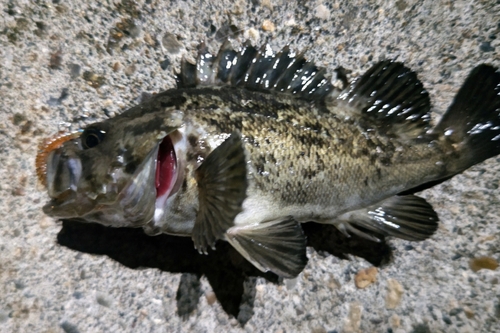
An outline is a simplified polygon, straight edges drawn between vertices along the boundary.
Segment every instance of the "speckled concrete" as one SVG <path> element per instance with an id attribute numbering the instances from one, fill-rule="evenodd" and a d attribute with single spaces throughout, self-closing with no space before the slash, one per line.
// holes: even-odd
<path id="1" fill-rule="evenodd" d="M 500 66 L 500 4 L 496 1 L 416 1 L 404 0 L 367 5 L 362 1 L 301 1 L 299 5 L 287 0 L 225 1 L 103 1 L 39 1 L 13 0 L 0 2 L 0 179 L 0 332 L 196 332 L 232 331 L 265 332 L 500 332 L 500 269 L 474 272 L 468 267 L 470 258 L 485 256 L 500 260 L 500 209 L 499 190 L 500 158 L 493 158 L 422 194 L 434 205 L 442 220 L 439 230 L 431 239 L 418 243 L 390 240 L 393 260 L 380 268 L 376 282 L 365 289 L 355 288 L 354 275 L 371 264 L 357 257 L 345 260 L 309 249 L 309 263 L 292 288 L 272 283 L 261 277 L 247 279 L 238 318 L 228 314 L 217 301 L 207 278 L 198 279 L 188 272 L 171 272 L 154 268 L 131 269 L 106 256 L 78 252 L 58 244 L 57 239 L 61 224 L 43 215 L 40 209 L 47 197 L 36 181 L 34 163 L 38 141 L 62 129 L 73 128 L 118 113 L 139 101 L 143 95 L 174 87 L 173 72 L 182 56 L 194 57 L 195 44 L 205 39 L 213 51 L 227 34 L 240 42 L 248 38 L 258 45 L 268 41 L 276 51 L 288 42 L 297 49 L 308 48 L 308 57 L 331 70 L 341 65 L 356 77 L 379 59 L 396 58 L 415 70 L 429 91 L 437 116 L 445 110 L 467 74 L 477 64 L 485 62 Z M 387 304 L 387 294 L 394 295 L 395 304 Z"/>

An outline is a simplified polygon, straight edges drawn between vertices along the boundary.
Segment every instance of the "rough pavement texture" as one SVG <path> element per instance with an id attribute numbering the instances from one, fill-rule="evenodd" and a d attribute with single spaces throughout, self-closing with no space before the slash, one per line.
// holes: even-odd
<path id="1" fill-rule="evenodd" d="M 138 230 L 116 229 L 57 222 L 43 215 L 41 208 L 47 199 L 34 174 L 34 160 L 40 140 L 61 130 L 72 129 L 126 110 L 149 94 L 174 87 L 174 72 L 183 56 L 194 58 L 196 44 L 204 39 L 214 52 L 227 35 L 238 44 L 249 38 L 256 46 L 268 42 L 276 50 L 289 43 L 297 50 L 307 48 L 307 56 L 331 72 L 339 65 L 350 71 L 350 77 L 358 76 L 380 59 L 398 59 L 416 71 L 430 93 L 436 117 L 443 113 L 470 70 L 483 61 L 500 67 L 500 3 L 496 1 L 370 1 L 305 1 L 295 2 L 283 0 L 225 1 L 36 1 L 14 0 L 0 2 L 0 179 L 0 332 L 212 332 L 216 331 L 285 332 L 500 332 L 500 269 L 472 271 L 468 263 L 475 257 L 490 257 L 480 262 L 500 261 L 500 158 L 493 158 L 440 185 L 423 193 L 439 213 L 442 223 L 433 238 L 417 243 L 395 240 L 377 245 L 354 238 L 346 239 L 332 229 L 306 225 L 311 247 L 308 252 L 310 262 L 295 283 L 278 281 L 272 274 L 263 275 L 244 262 L 229 246 L 222 244 L 208 257 L 196 255 L 189 240 L 166 236 L 148 238 Z M 363 289 L 357 289 L 354 282 L 357 272 L 373 265 L 380 266 L 375 281 Z"/>

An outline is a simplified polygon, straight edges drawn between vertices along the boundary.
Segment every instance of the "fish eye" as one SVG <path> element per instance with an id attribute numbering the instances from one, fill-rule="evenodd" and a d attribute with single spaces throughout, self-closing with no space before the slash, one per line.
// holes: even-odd
<path id="1" fill-rule="evenodd" d="M 89 149 L 94 147 L 98 145 L 104 139 L 105 135 L 105 131 L 95 128 L 87 128 L 89 129 L 85 129 L 82 135 L 81 140 L 82 144 L 85 149 Z"/>

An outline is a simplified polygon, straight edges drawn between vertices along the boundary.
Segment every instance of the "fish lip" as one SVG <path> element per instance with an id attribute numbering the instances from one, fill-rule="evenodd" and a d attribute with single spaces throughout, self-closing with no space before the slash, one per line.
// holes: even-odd
<path id="1" fill-rule="evenodd" d="M 77 199 L 77 193 L 72 190 L 67 190 L 55 198 L 53 198 L 44 205 L 42 209 L 45 214 L 52 217 L 59 219 L 70 219 L 83 216 L 87 211 L 91 210 L 94 205 L 88 200 L 83 203 L 80 199 L 78 205 L 74 205 Z"/>
<path id="2" fill-rule="evenodd" d="M 78 183 L 82 174 L 82 165 L 81 161 L 78 157 L 71 155 L 63 154 L 60 148 L 50 152 L 47 157 L 46 176 L 45 174 L 46 182 L 46 187 L 50 197 L 53 198 L 58 198 L 63 193 L 68 190 L 75 191 Z"/>

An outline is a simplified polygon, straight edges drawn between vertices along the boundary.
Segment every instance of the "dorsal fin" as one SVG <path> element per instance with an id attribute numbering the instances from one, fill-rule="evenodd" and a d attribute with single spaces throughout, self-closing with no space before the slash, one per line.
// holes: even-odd
<path id="1" fill-rule="evenodd" d="M 373 66 L 363 75 L 351 83 L 337 98 L 337 103 L 359 112 L 366 117 L 370 117 L 370 124 L 378 124 L 378 129 L 390 134 L 403 135 L 409 138 L 415 138 L 425 133 L 430 127 L 430 99 L 428 94 L 414 72 L 406 67 L 401 63 L 388 60 L 377 63 Z"/>
<path id="2" fill-rule="evenodd" d="M 251 90 L 265 92 L 278 92 L 287 93 L 299 98 L 309 100 L 321 100 L 334 89 L 329 79 L 325 77 L 325 70 L 316 66 L 313 62 L 306 61 L 303 53 L 296 54 L 287 46 L 276 54 L 267 43 L 258 50 L 247 41 L 238 52 L 233 50 L 229 41 L 225 40 L 216 56 L 210 54 L 205 44 L 201 43 L 198 47 L 198 54 L 196 64 L 190 64 L 183 58 L 181 65 L 181 72 L 177 76 L 177 88 L 184 88 L 203 86 L 228 86 L 239 87 Z"/>

